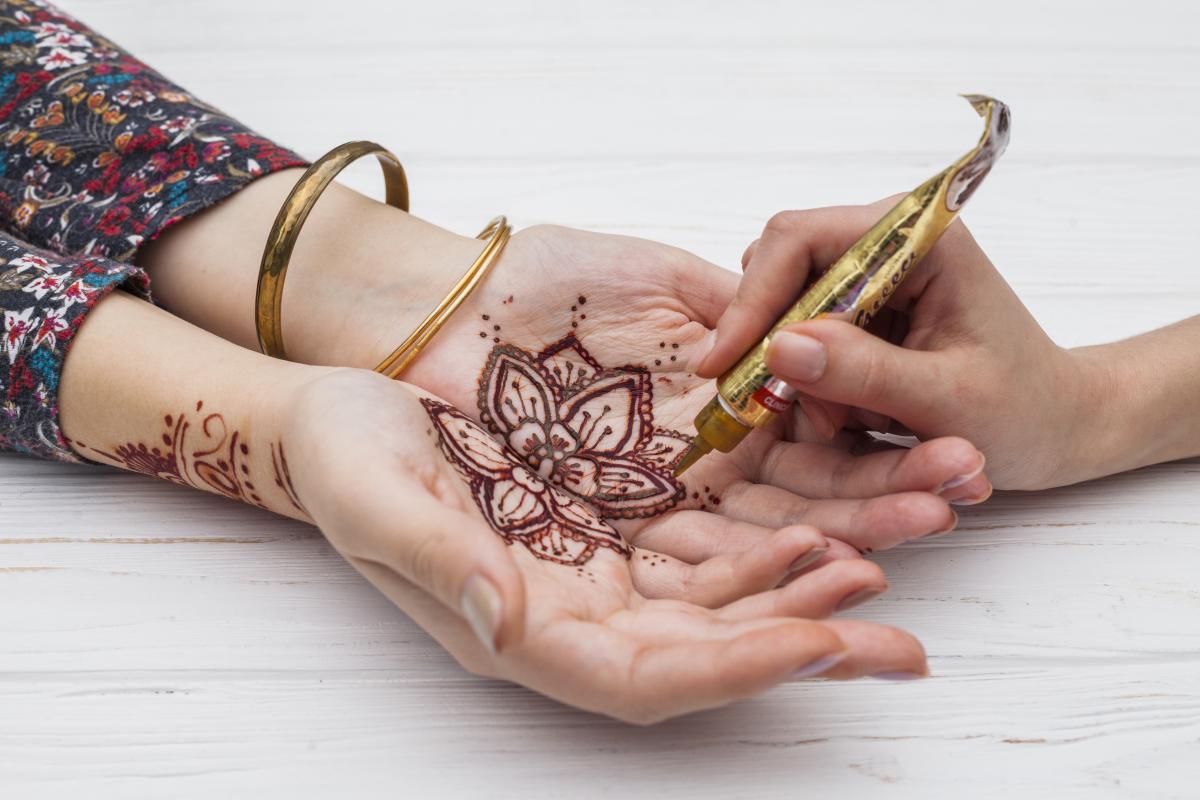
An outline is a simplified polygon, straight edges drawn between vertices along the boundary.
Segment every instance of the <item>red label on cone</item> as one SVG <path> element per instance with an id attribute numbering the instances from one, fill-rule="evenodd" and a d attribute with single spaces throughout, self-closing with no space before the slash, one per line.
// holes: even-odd
<path id="1" fill-rule="evenodd" d="M 768 386 L 764 385 L 757 390 L 752 396 L 754 400 L 767 409 L 775 413 L 780 413 L 786 410 L 790 401 L 779 397 L 770 391 Z"/>

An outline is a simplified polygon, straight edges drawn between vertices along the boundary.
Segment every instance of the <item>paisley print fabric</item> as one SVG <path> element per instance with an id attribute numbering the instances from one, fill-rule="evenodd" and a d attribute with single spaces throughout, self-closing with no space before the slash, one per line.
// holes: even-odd
<path id="1" fill-rule="evenodd" d="M 132 263 L 140 247 L 173 224 L 225 198 L 258 177 L 283 168 L 307 165 L 303 158 L 252 131 L 154 71 L 102 35 L 48 3 L 31 0 L 0 1 L 0 229 L 0 313 L 2 317 L 0 367 L 0 446 L 61 460 L 79 460 L 66 445 L 58 428 L 56 393 L 64 356 L 85 315 L 106 293 L 121 284 L 148 297 L 147 276 Z"/>

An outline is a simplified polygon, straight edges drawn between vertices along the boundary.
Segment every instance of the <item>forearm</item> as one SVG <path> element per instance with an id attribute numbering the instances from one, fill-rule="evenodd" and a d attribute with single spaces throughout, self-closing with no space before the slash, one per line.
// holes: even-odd
<path id="1" fill-rule="evenodd" d="M 1079 431 L 1075 457 L 1080 469 L 1090 472 L 1078 479 L 1083 480 L 1152 464 L 1200 455 L 1200 315 L 1136 337 L 1111 344 L 1081 348 L 1071 351 L 1083 369 L 1086 401 L 1080 405 L 1084 419 Z"/>
<path id="2" fill-rule="evenodd" d="M 59 396 L 60 421 L 71 449 L 84 457 L 229 497 L 309 522 L 291 485 L 283 441 L 289 401 L 297 389 L 324 371 L 270 359 L 225 342 L 125 293 L 116 292 L 96 306 L 86 319 L 66 359 Z"/>
<path id="3" fill-rule="evenodd" d="M 410 331 L 433 309 L 480 251 L 481 242 L 452 233 L 335 183 L 321 196 L 301 233 L 287 273 L 282 309 L 284 343 L 290 359 L 310 363 L 372 368 L 398 344 L 397 333 Z M 290 170 L 261 179 L 228 200 L 172 228 L 143 251 L 137 262 L 150 273 L 157 298 L 176 314 L 212 332 L 255 350 L 254 300 L 258 270 L 268 232 L 279 209 L 302 171 Z M 392 326 L 379 332 L 373 346 L 363 347 L 362 320 L 388 318 Z"/>

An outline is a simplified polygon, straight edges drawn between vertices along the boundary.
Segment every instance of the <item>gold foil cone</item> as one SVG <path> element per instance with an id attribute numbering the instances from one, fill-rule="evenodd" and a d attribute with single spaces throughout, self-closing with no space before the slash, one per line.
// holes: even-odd
<path id="1" fill-rule="evenodd" d="M 718 394 L 695 418 L 698 437 L 674 470 L 679 476 L 709 450 L 730 451 L 754 428 L 765 426 L 792 403 L 797 392 L 775 377 L 766 369 L 765 357 L 772 335 L 785 326 L 838 313 L 862 327 L 884 306 L 916 263 L 925 256 L 983 181 L 1009 142 L 1010 112 L 1003 102 L 981 95 L 963 95 L 987 124 L 977 146 L 904 197 L 853 245 L 778 319 L 766 336 L 718 380 Z"/>

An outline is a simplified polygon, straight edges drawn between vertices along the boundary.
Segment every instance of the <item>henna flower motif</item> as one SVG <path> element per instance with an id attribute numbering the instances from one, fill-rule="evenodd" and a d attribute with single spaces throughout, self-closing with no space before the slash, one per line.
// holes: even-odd
<path id="1" fill-rule="evenodd" d="M 616 531 L 578 500 L 548 483 L 525 466 L 516 455 L 459 411 L 443 403 L 426 398 L 422 402 L 437 432 L 442 453 L 467 482 L 476 503 L 489 525 L 508 543 L 520 542 L 537 558 L 570 565 L 580 565 L 590 560 L 598 548 L 607 548 L 628 558 L 632 551 Z"/>
<path id="2" fill-rule="evenodd" d="M 691 440 L 683 434 L 654 427 L 651 376 L 644 368 L 604 369 L 592 358 L 573 335 L 569 335 L 535 356 L 509 344 L 494 346 L 481 377 L 478 402 L 484 425 L 501 436 L 538 476 L 597 507 L 602 516 L 628 518 L 652 516 L 663 512 L 684 497 L 684 487 L 670 471 Z"/>

